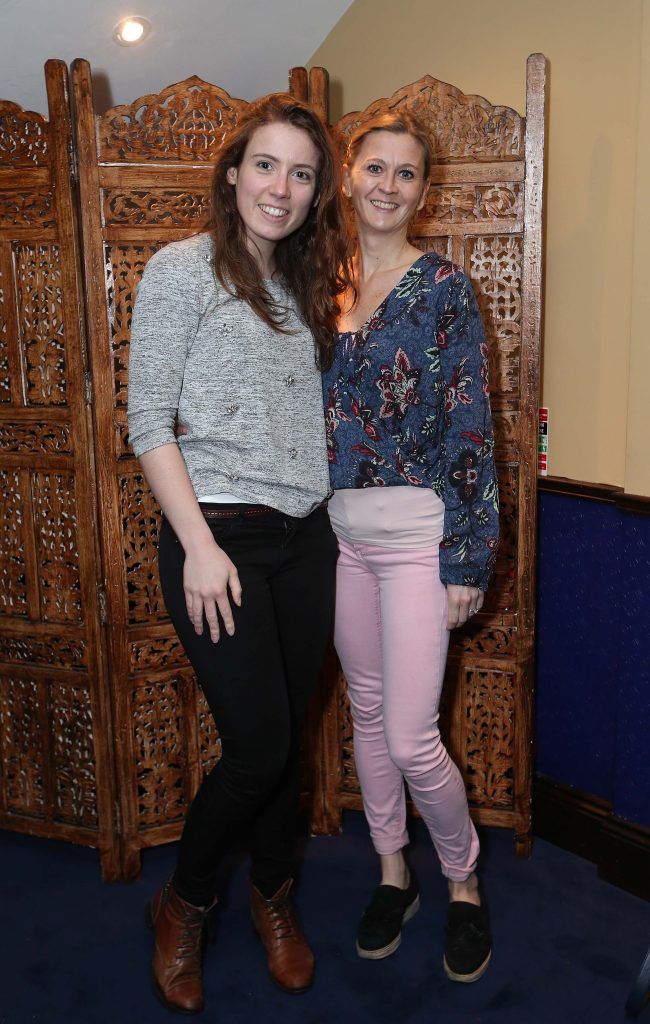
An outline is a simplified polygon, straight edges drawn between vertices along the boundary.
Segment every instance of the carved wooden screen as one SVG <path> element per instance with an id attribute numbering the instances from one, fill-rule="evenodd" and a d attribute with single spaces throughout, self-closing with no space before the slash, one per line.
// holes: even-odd
<path id="1" fill-rule="evenodd" d="M 98 467 L 100 511 L 115 730 L 116 767 L 120 790 L 125 877 L 138 873 L 140 848 L 176 838 L 202 771 L 218 757 L 218 740 L 212 720 L 165 611 L 158 580 L 156 552 L 159 512 L 128 444 L 126 415 L 129 332 L 136 287 L 148 258 L 162 245 L 197 232 L 206 222 L 212 163 L 226 131 L 247 104 L 194 77 L 96 117 L 93 111 L 90 70 L 85 60 L 72 65 L 79 160 L 90 355 L 94 390 L 93 409 Z"/>
<path id="2" fill-rule="evenodd" d="M 546 61 L 540 54 L 530 56 L 527 67 L 527 120 L 509 108 L 493 105 L 428 76 L 361 111 L 344 116 L 333 129 L 343 158 L 350 133 L 357 124 L 383 110 L 406 108 L 416 112 L 430 126 L 435 158 L 428 200 L 414 227 L 414 242 L 426 251 L 433 249 L 464 268 L 474 288 L 489 337 L 492 406 L 494 415 L 501 508 L 501 542 L 495 577 L 482 610 L 467 627 L 452 634 L 442 712 L 447 745 L 464 775 L 473 816 L 481 823 L 513 827 L 517 853 L 528 854 L 531 834 L 531 728 L 533 669 L 536 500 L 536 428 L 538 401 L 541 292 L 541 234 Z M 320 745 L 328 762 L 320 770 L 325 793 L 320 829 L 328 832 L 340 826 L 340 808 L 360 808 L 361 802 L 352 749 L 352 728 L 343 679 L 326 704 L 325 733 Z M 294 69 L 291 82 L 295 92 L 310 101 L 327 120 L 327 77 L 323 69 L 312 69 L 308 83 L 303 69 Z"/>
<path id="3" fill-rule="evenodd" d="M 92 456 L 86 395 L 83 344 L 83 313 L 73 197 L 74 170 L 66 66 L 55 60 L 45 65 L 50 119 L 0 101 L 0 510 L 0 741 L 2 750 L 0 824 L 4 827 L 100 847 L 105 878 L 119 874 L 119 859 L 113 823 L 114 796 L 105 661 L 97 607 L 99 571 Z"/>

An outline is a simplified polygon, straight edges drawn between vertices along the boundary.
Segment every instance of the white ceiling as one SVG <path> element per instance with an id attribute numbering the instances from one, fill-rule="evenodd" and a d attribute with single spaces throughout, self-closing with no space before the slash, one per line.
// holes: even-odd
<path id="1" fill-rule="evenodd" d="M 0 0 L 0 98 L 20 104 L 25 109 L 47 113 L 43 68 L 46 58 L 59 58 L 70 64 L 77 56 L 89 60 L 93 74 L 97 112 L 134 99 L 195 74 L 225 89 L 233 96 L 249 100 L 266 92 L 287 89 L 287 72 L 291 66 L 305 65 L 353 0 L 165 0 Z M 131 48 L 119 46 L 111 37 L 116 24 L 127 15 L 142 15 L 151 21 L 154 30 L 144 42 Z"/>

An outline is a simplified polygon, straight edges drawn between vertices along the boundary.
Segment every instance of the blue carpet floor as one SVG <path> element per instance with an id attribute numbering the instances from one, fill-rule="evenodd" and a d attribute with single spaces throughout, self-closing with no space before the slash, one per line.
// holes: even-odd
<path id="1" fill-rule="evenodd" d="M 266 974 L 261 945 L 252 932 L 248 916 L 245 863 L 235 863 L 218 918 L 217 940 L 206 952 L 206 1010 L 194 1020 L 219 1024 L 485 1024 L 610 1024 L 624 1021 L 623 1004 L 650 941 L 650 908 L 646 903 L 597 879 L 593 865 L 538 839 L 530 862 L 515 861 L 510 833 L 494 829 L 483 830 L 483 875 L 493 911 L 494 957 L 488 973 L 474 986 L 447 982 L 441 969 L 446 886 L 437 869 L 421 822 L 415 825 L 411 858 L 422 887 L 422 909 L 404 929 L 402 946 L 393 957 L 377 962 L 360 960 L 353 949 L 357 917 L 376 880 L 376 868 L 361 814 L 348 813 L 342 837 L 310 839 L 306 846 L 298 899 L 301 915 L 317 957 L 316 983 L 309 993 L 291 997 L 276 989 Z M 2 832 L 0 836 L 0 866 L 4 883 L 0 904 L 1 1024 L 166 1024 L 179 1019 L 155 1002 L 147 978 L 152 937 L 143 924 L 143 907 L 151 892 L 173 868 L 174 846 L 144 851 L 142 878 L 132 885 L 102 885 L 96 851 Z"/>

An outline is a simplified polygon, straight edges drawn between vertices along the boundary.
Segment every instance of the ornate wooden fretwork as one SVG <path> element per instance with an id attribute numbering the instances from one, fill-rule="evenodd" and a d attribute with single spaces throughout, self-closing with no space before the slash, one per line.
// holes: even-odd
<path id="1" fill-rule="evenodd" d="M 8 453 L 29 453 L 35 455 L 39 453 L 72 455 L 72 439 L 69 423 L 56 423 L 46 420 L 39 421 L 18 423 L 0 422 L 0 451 Z"/>
<path id="2" fill-rule="evenodd" d="M 46 808 L 46 797 L 44 787 L 46 775 L 46 736 L 41 729 L 41 713 L 45 700 L 44 689 L 36 679 L 24 678 L 3 674 L 0 678 L 0 723 L 2 727 L 2 747 L 4 803 L 9 813 L 18 817 L 44 819 Z"/>
<path id="3" fill-rule="evenodd" d="M 465 242 L 465 263 L 469 277 L 474 286 L 478 301 L 491 344 L 490 383 L 491 392 L 495 396 L 513 397 L 518 395 L 520 374 L 519 353 L 521 339 L 523 238 L 519 235 L 499 236 L 468 237 Z"/>
<path id="4" fill-rule="evenodd" d="M 167 618 L 158 577 L 156 549 L 160 525 L 160 511 L 140 471 L 136 471 L 119 477 L 120 497 L 120 519 L 123 530 L 123 550 L 122 554 L 127 584 L 127 620 L 129 624 L 158 622 Z"/>
<path id="5" fill-rule="evenodd" d="M 461 702 L 466 711 L 463 763 L 470 802 L 477 807 L 512 810 L 514 803 L 514 778 L 515 674 L 493 670 L 465 669 Z"/>
<path id="6" fill-rule="evenodd" d="M 0 470 L 0 551 L 2 549 L 0 599 L 0 614 L 13 617 L 27 617 L 28 611 L 27 558 L 25 548 L 25 533 L 26 523 L 22 493 L 27 475 L 17 470 Z"/>
<path id="7" fill-rule="evenodd" d="M 48 167 L 50 163 L 48 148 L 49 123 L 45 117 L 37 113 L 25 111 L 16 104 L 6 101 L 0 101 L 0 166 L 15 169 L 24 168 L 28 169 L 43 166 Z M 17 175 L 16 185 L 20 181 Z"/>
<path id="8" fill-rule="evenodd" d="M 344 156 L 351 133 L 363 120 L 367 120 L 379 113 L 407 108 L 419 116 L 430 128 L 436 162 L 442 164 L 464 161 L 480 161 L 489 162 L 507 159 L 523 159 L 525 122 L 512 108 L 492 105 L 482 97 L 464 94 L 457 88 L 426 75 L 417 82 L 398 91 L 390 97 L 375 101 L 362 112 L 354 112 L 343 117 L 336 126 L 336 136 Z"/>
<path id="9" fill-rule="evenodd" d="M 115 395 L 116 405 L 126 407 L 127 401 L 128 367 L 128 350 L 132 312 L 135 304 L 136 289 L 147 261 L 159 245 L 116 245 L 106 247 L 106 290 L 110 323 Z"/>
<path id="10" fill-rule="evenodd" d="M 53 405 L 66 404 L 67 373 L 62 305 L 62 282 L 60 266 L 59 247 L 54 245 L 17 244 L 13 248 L 18 319 L 25 377 L 25 398 L 28 405 Z"/>
<path id="11" fill-rule="evenodd" d="M 172 631 L 170 635 L 152 637 L 142 640 L 134 640 L 131 646 L 130 668 L 133 673 L 140 672 L 156 671 L 176 667 L 185 666 L 186 660 L 184 652 L 176 633 Z"/>
<path id="12" fill-rule="evenodd" d="M 52 754 L 55 767 L 55 816 L 58 821 L 74 824 L 81 824 L 96 829 L 98 824 L 98 812 L 93 737 L 93 717 L 89 693 L 85 686 L 53 681 L 50 686 L 50 724 L 52 739 Z"/>
<path id="13" fill-rule="evenodd" d="M 41 666 L 51 666 L 55 668 L 86 670 L 88 663 L 87 645 L 84 640 L 45 634 L 27 633 L 19 635 L 11 635 L 0 633 L 0 662 L 30 663 Z"/>
<path id="14" fill-rule="evenodd" d="M 106 878 L 116 878 L 120 872 L 119 838 L 113 828 L 115 797 L 105 655 L 97 601 L 100 572 L 92 439 L 87 414 L 87 385 L 75 200 L 72 189 L 74 171 L 67 68 L 60 62 L 48 62 L 46 67 L 49 119 L 0 101 L 0 741 L 3 763 L 0 775 L 0 826 L 99 846 Z"/>
<path id="15" fill-rule="evenodd" d="M 507 184 L 464 185 L 435 185 L 430 188 L 422 214 L 422 219 L 432 219 L 443 222 L 469 224 L 487 220 L 496 220 L 516 218 L 521 219 L 523 211 L 523 190 L 520 182 Z"/>
<path id="16" fill-rule="evenodd" d="M 103 202 L 104 223 L 108 226 L 122 225 L 136 227 L 143 225 L 170 227 L 189 227 L 198 230 L 204 226 L 208 216 L 209 197 L 207 193 L 199 192 L 171 190 L 130 190 L 108 189 L 104 191 Z"/>
<path id="17" fill-rule="evenodd" d="M 8 312 L 6 308 L 6 298 L 7 284 L 3 277 L 3 270 L 0 264 L 0 403 L 11 403 L 11 380 L 9 366 L 9 335 Z"/>
<path id="18" fill-rule="evenodd" d="M 32 476 L 32 504 L 34 520 L 37 560 L 40 574 L 39 584 L 42 621 L 47 622 L 82 622 L 81 585 L 79 567 L 79 553 L 77 507 L 74 476 L 70 474 L 34 472 Z"/>
<path id="19" fill-rule="evenodd" d="M 54 206 L 54 197 L 52 191 L 48 189 L 36 189 L 32 190 L 18 189 L 7 189 L 0 193 L 0 225 L 5 225 L 17 228 L 27 228 L 34 227 L 44 230 L 55 227 Z"/>
<path id="20" fill-rule="evenodd" d="M 158 93 L 140 97 L 131 104 L 116 107 L 97 119 L 97 132 L 100 160 L 133 163 L 145 161 L 213 161 L 229 128 L 235 124 L 243 104 L 219 88 L 193 76 Z"/>
<path id="21" fill-rule="evenodd" d="M 132 692 L 130 721 L 133 732 L 138 800 L 138 818 L 141 828 L 150 828 L 174 822 L 181 822 L 185 814 L 190 793 L 187 765 L 187 747 L 184 717 L 184 703 L 181 692 L 182 679 L 172 677 L 137 689 Z"/>

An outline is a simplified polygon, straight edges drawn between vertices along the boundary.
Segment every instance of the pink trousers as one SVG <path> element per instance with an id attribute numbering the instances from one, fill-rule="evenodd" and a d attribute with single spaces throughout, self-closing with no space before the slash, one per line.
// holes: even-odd
<path id="1" fill-rule="evenodd" d="M 392 854 L 407 844 L 404 778 L 408 784 L 410 794 L 430 833 L 445 877 L 463 882 L 474 870 L 479 850 L 478 839 L 469 815 L 466 793 L 461 775 L 442 743 L 438 727 L 438 712 L 448 646 L 446 587 L 439 580 L 438 547 L 397 549 L 351 543 L 339 537 L 335 631 L 335 644 L 348 684 L 354 731 L 354 751 L 365 811 L 374 847 L 379 854 Z"/>

